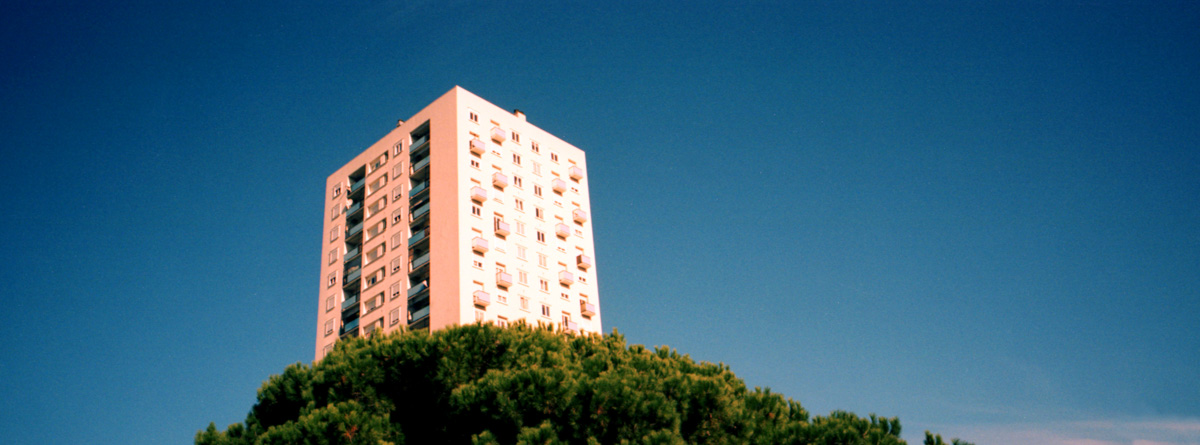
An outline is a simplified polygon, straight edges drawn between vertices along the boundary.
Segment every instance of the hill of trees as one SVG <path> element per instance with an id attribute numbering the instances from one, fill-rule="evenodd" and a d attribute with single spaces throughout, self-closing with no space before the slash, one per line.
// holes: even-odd
<path id="1" fill-rule="evenodd" d="M 196 445 L 303 444 L 868 444 L 902 444 L 899 419 L 873 416 L 864 418 L 838 410 L 827 416 L 811 416 L 799 403 L 762 389 L 749 390 L 726 366 L 697 362 L 672 350 L 628 346 L 620 334 L 576 336 L 520 325 L 507 328 L 476 324 L 432 332 L 400 332 L 340 342 L 330 354 L 314 366 L 293 364 L 264 384 L 246 420 L 219 432 L 213 424 L 196 435 Z M 926 444 L 945 443 L 926 432 Z"/>

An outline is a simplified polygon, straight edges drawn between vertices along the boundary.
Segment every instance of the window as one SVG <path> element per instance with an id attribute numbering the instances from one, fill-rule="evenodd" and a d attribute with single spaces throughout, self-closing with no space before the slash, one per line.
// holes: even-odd
<path id="1" fill-rule="evenodd" d="M 370 240 L 379 235 L 383 233 L 386 229 L 386 220 L 381 219 L 367 230 L 364 241 Z"/>
<path id="2" fill-rule="evenodd" d="M 363 302 L 363 313 L 366 314 L 371 312 L 382 307 L 384 300 L 384 293 L 380 293 Z"/>
<path id="3" fill-rule="evenodd" d="M 390 300 L 394 300 L 400 296 L 401 290 L 401 283 L 393 283 L 389 288 Z"/>
<path id="4" fill-rule="evenodd" d="M 546 255 L 542 253 L 538 253 L 538 265 L 541 267 L 546 268 L 547 266 L 547 257 Z"/>
<path id="5" fill-rule="evenodd" d="M 364 265 L 372 262 L 382 257 L 386 251 L 386 243 L 380 243 L 380 244 L 372 248 L 365 253 L 364 258 Z"/>
<path id="6" fill-rule="evenodd" d="M 332 189 L 332 195 L 331 199 L 336 199 L 340 197 L 341 193 L 341 188 L 339 184 Z"/>
<path id="7" fill-rule="evenodd" d="M 388 316 L 389 322 L 389 326 L 393 326 L 397 324 L 399 320 L 400 316 L 400 308 L 395 308 L 390 311 Z"/>
<path id="8" fill-rule="evenodd" d="M 378 191 L 386 185 L 388 179 L 388 175 L 384 175 L 377 178 L 377 179 L 367 186 L 367 195 L 369 196 Z"/>
<path id="9" fill-rule="evenodd" d="M 393 249 L 399 248 L 402 244 L 403 238 L 403 233 L 397 233 L 392 236 L 391 240 L 392 246 L 393 244 Z"/>
<path id="10" fill-rule="evenodd" d="M 561 317 L 563 327 L 565 328 L 570 322 L 570 316 L 567 312 L 563 312 Z"/>
<path id="11" fill-rule="evenodd" d="M 518 166 L 521 165 L 521 159 L 520 155 L 514 153 L 513 156 L 513 163 Z"/>
<path id="12" fill-rule="evenodd" d="M 551 309 L 549 305 L 543 304 L 541 306 L 541 313 L 543 317 L 550 317 L 551 311 Z"/>
<path id="13" fill-rule="evenodd" d="M 497 319 L 497 325 L 500 327 L 508 327 L 509 323 L 507 318 L 503 316 L 498 316 Z"/>
<path id="14" fill-rule="evenodd" d="M 542 196 L 542 190 L 541 186 L 537 185 L 534 185 L 534 194 L 539 197 Z"/>
<path id="15" fill-rule="evenodd" d="M 402 266 L 402 262 L 400 257 L 396 257 L 391 262 L 391 270 L 393 274 L 399 273 Z"/>
<path id="16" fill-rule="evenodd" d="M 341 211 L 341 204 L 335 204 L 335 205 L 331 210 L 330 214 L 331 220 L 336 220 L 339 215 L 340 215 Z"/>
<path id="17" fill-rule="evenodd" d="M 534 141 L 532 142 L 531 143 L 531 149 L 534 153 L 538 153 L 540 152 L 540 148 L 538 142 Z"/>
<path id="18" fill-rule="evenodd" d="M 527 272 L 522 270 L 518 270 L 518 282 L 523 285 L 526 285 L 528 281 L 528 277 Z"/>
<path id="19" fill-rule="evenodd" d="M 381 155 L 373 160 L 368 165 L 367 173 L 369 174 L 386 164 L 388 157 L 388 153 L 386 152 Z"/>
<path id="20" fill-rule="evenodd" d="M 540 278 L 539 281 L 539 285 L 540 289 L 544 292 L 548 292 L 549 290 L 549 286 L 548 282 L 549 281 L 544 278 Z"/>
<path id="21" fill-rule="evenodd" d="M 403 219 L 403 208 L 397 209 L 393 212 L 392 217 L 392 223 L 394 226 L 402 224 Z"/>
<path id="22" fill-rule="evenodd" d="M 401 154 L 403 150 L 403 141 L 398 141 L 394 144 L 393 148 L 393 152 L 394 156 L 399 157 Z"/>
<path id="23" fill-rule="evenodd" d="M 392 174 L 392 179 L 399 179 L 403 172 L 403 163 L 398 163 L 393 167 Z M 399 155 L 399 152 L 396 153 Z"/>
<path id="24" fill-rule="evenodd" d="M 337 240 L 340 232 L 340 225 L 336 225 L 331 229 L 330 234 L 330 241 L 332 242 Z"/>
<path id="25" fill-rule="evenodd" d="M 513 175 L 513 185 L 518 188 L 522 188 L 523 186 L 523 181 L 521 177 Z"/>
<path id="26" fill-rule="evenodd" d="M 368 288 L 369 287 L 382 281 L 386 274 L 385 270 L 381 267 L 371 274 L 364 279 L 364 282 Z"/>
<path id="27" fill-rule="evenodd" d="M 333 319 L 329 319 L 325 324 L 325 336 L 329 336 L 333 333 L 334 329 L 335 320 Z"/>
<path id="28" fill-rule="evenodd" d="M 477 322 L 481 322 L 484 320 L 485 316 L 485 312 L 482 310 L 476 309 L 475 312 L 475 319 Z"/>
<path id="29" fill-rule="evenodd" d="M 537 241 L 541 243 L 545 243 L 545 233 L 539 230 L 540 231 L 536 231 L 536 237 Z"/>
<path id="30" fill-rule="evenodd" d="M 483 216 L 482 215 L 482 211 L 480 207 L 478 206 L 472 205 L 471 211 L 472 215 L 479 217 Z"/>
<path id="31" fill-rule="evenodd" d="M 366 212 L 366 218 L 369 218 L 375 215 L 380 211 L 386 208 L 387 202 L 387 198 L 388 197 L 384 196 L 371 204 L 368 208 Z"/>
<path id="32" fill-rule="evenodd" d="M 517 245 L 517 258 L 522 260 L 526 259 L 526 255 L 527 251 L 525 246 Z"/>
<path id="33" fill-rule="evenodd" d="M 481 270 L 483 269 L 483 265 L 482 261 L 476 260 L 474 260 L 473 263 L 473 267 L 477 269 Z"/>
<path id="34" fill-rule="evenodd" d="M 328 355 L 332 350 L 333 346 L 333 344 L 328 344 L 324 346 L 323 351 L 323 357 Z"/>
<path id="35" fill-rule="evenodd" d="M 393 202 L 398 202 L 402 199 L 403 195 L 403 185 L 399 185 L 392 189 L 392 198 Z"/>
<path id="36" fill-rule="evenodd" d="M 502 304 L 507 304 L 507 296 L 504 294 L 497 294 L 497 301 Z"/>
<path id="37" fill-rule="evenodd" d="M 474 159 L 471 159 L 470 162 L 470 166 L 476 169 L 479 169 L 480 167 L 480 162 Z"/>
<path id="38" fill-rule="evenodd" d="M 539 207 L 535 207 L 535 217 L 539 219 L 543 219 L 544 221 L 544 209 L 543 209 Z"/>
<path id="39" fill-rule="evenodd" d="M 333 264 L 337 262 L 338 256 L 338 249 L 335 248 L 329 252 L 329 264 Z"/>
<path id="40" fill-rule="evenodd" d="M 328 281 L 327 287 L 333 287 L 337 282 L 337 273 L 335 272 L 331 272 L 327 279 L 327 283 Z"/>
<path id="41" fill-rule="evenodd" d="M 478 123 L 479 118 L 478 114 L 473 111 L 469 111 L 468 116 L 470 121 L 473 122 Z"/>
<path id="42" fill-rule="evenodd" d="M 514 226 L 515 224 L 515 229 L 517 234 L 522 236 L 525 235 L 525 225 L 522 221 L 518 220 L 516 220 Z"/>
<path id="43" fill-rule="evenodd" d="M 523 310 L 528 311 L 529 309 L 528 299 L 527 297 L 522 295 L 522 296 L 518 297 L 520 298 L 520 308 Z"/>
<path id="44" fill-rule="evenodd" d="M 517 211 L 524 211 L 524 205 L 523 200 L 522 200 L 518 198 L 514 198 L 514 204 Z"/>
<path id="45" fill-rule="evenodd" d="M 541 166 L 539 163 L 535 162 L 532 165 L 533 173 L 534 175 L 541 176 Z"/>
<path id="46" fill-rule="evenodd" d="M 336 302 L 335 304 L 336 295 L 331 295 L 327 297 L 326 302 L 326 312 L 330 311 L 334 309 Z"/>
<path id="47" fill-rule="evenodd" d="M 520 141 L 520 135 L 514 131 L 512 132 L 511 133 L 511 140 L 515 143 L 519 143 Z"/>
<path id="48" fill-rule="evenodd" d="M 558 163 L 558 155 L 555 153 L 551 153 L 550 155 L 551 161 Z"/>
<path id="49" fill-rule="evenodd" d="M 561 298 L 564 300 L 569 300 L 570 298 L 569 294 L 567 293 L 560 293 Z"/>

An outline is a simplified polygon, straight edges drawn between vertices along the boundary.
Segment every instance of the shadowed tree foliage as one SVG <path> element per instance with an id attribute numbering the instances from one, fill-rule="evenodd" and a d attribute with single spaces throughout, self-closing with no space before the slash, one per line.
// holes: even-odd
<path id="1" fill-rule="evenodd" d="M 639 345 L 627 346 L 620 334 L 575 336 L 522 325 L 506 328 L 476 324 L 432 332 L 401 332 L 339 342 L 333 351 L 315 366 L 293 365 L 264 384 L 246 420 L 219 432 L 213 424 L 196 434 L 196 445 L 303 444 L 709 444 L 902 444 L 898 419 L 872 416 L 865 418 L 841 411 L 813 418 L 796 402 L 761 388 L 750 390 L 725 366 L 698 362 L 667 348 L 649 350 Z"/>

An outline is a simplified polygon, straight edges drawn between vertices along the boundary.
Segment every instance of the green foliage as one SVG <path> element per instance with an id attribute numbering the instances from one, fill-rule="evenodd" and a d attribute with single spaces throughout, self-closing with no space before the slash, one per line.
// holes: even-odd
<path id="1" fill-rule="evenodd" d="M 925 431 L 924 445 L 975 445 L 971 443 L 957 438 L 953 438 L 950 444 L 945 443 L 940 435 L 932 435 L 929 431 Z"/>
<path id="2" fill-rule="evenodd" d="M 749 390 L 726 366 L 698 362 L 667 348 L 649 350 L 639 345 L 627 346 L 620 334 L 576 336 L 520 325 L 508 328 L 472 324 L 433 332 L 402 332 L 340 342 L 328 356 L 314 366 L 293 365 L 264 384 L 246 421 L 219 432 L 213 424 L 196 434 L 196 445 L 305 444 L 371 444 L 438 443 L 488 445 L 511 444 L 641 444 L 652 445 L 701 444 L 902 444 L 899 420 L 871 415 L 866 419 L 841 411 L 813 418 L 796 402 L 764 389 Z"/>

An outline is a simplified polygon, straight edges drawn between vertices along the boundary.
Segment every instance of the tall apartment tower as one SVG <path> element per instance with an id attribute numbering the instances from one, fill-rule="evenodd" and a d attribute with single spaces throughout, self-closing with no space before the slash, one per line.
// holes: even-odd
<path id="1" fill-rule="evenodd" d="M 457 86 L 395 128 L 329 177 L 326 182 L 325 216 L 315 358 L 322 358 L 338 339 L 407 327 L 411 330 L 432 329 L 477 322 L 551 324 L 568 331 L 601 332 L 585 152 L 529 123 L 519 110 L 510 113 Z"/>

